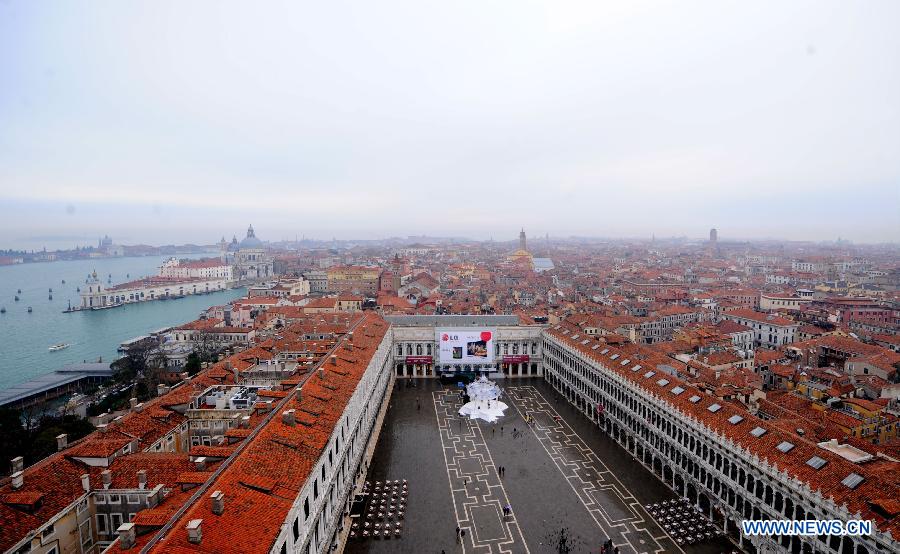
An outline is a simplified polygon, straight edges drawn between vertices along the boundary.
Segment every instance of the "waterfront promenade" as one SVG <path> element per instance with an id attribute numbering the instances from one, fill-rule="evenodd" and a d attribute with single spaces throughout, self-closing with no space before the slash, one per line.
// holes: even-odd
<path id="1" fill-rule="evenodd" d="M 207 307 L 226 303 L 243 295 L 245 291 L 241 289 L 188 297 L 164 302 L 150 302 L 131 304 L 109 310 L 63 313 L 70 299 L 73 305 L 81 301 L 76 288 L 82 286 L 88 274 L 95 270 L 105 283 L 111 277 L 113 283 L 157 274 L 159 266 L 170 256 L 154 256 L 27 264 L 0 267 L 0 306 L 6 307 L 7 313 L 0 315 L 0 391 L 56 370 L 69 363 L 92 362 L 102 357 L 103 361 L 112 361 L 117 355 L 117 348 L 121 342 L 158 329 L 194 320 Z M 71 347 L 55 352 L 48 352 L 48 346 L 59 343 L 70 343 Z M 13 301 L 18 289 L 22 289 L 19 302 Z M 53 300 L 49 300 L 49 288 L 53 288 Z"/>

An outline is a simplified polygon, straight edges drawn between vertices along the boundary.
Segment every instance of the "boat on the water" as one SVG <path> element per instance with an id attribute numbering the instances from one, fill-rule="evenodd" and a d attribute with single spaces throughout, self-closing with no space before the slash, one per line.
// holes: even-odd
<path id="1" fill-rule="evenodd" d="M 21 292 L 21 289 L 17 289 L 17 294 L 21 294 L 22 290 Z"/>
<path id="2" fill-rule="evenodd" d="M 50 294 L 48 299 L 50 300 L 54 299 L 53 298 L 52 294 Z"/>
<path id="3" fill-rule="evenodd" d="M 6 313 L 6 309 L 7 308 L 3 307 L 1 308 L 0 309 L 0 314 L 5 313 Z"/>
<path id="4" fill-rule="evenodd" d="M 29 313 L 33 313 L 31 312 L 33 311 L 31 306 L 30 305 L 27 309 L 28 314 Z"/>
<path id="5" fill-rule="evenodd" d="M 17 294 L 14 298 L 14 299 L 17 303 L 20 299 L 18 295 Z"/>
<path id="6" fill-rule="evenodd" d="M 61 343 L 54 345 L 50 346 L 48 350 L 51 352 L 53 352 L 61 350 L 67 348 L 72 345 L 68 343 Z"/>

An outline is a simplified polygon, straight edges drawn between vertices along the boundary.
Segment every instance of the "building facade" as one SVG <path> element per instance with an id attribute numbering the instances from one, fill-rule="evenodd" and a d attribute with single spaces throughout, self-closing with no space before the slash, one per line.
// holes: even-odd
<path id="1" fill-rule="evenodd" d="M 102 309 L 137 302 L 156 300 L 161 300 L 195 294 L 203 294 L 228 289 L 231 282 L 221 278 L 184 278 L 150 277 L 107 287 L 100 281 L 95 271 L 85 282 L 80 294 L 81 298 L 80 309 Z"/>
<path id="2" fill-rule="evenodd" d="M 545 379 L 577 408 L 673 490 L 722 526 L 723 531 L 748 551 L 763 553 L 788 552 L 801 553 L 867 554 L 898 551 L 898 543 L 888 535 L 878 532 L 862 537 L 743 537 L 738 528 L 744 519 L 853 519 L 865 508 L 865 493 L 858 490 L 867 479 L 863 469 L 814 445 L 797 446 L 801 439 L 789 437 L 750 414 L 740 415 L 708 395 L 676 380 L 649 361 L 632 361 L 593 340 L 583 345 L 569 330 L 557 326 L 544 334 L 542 351 Z M 823 492 L 827 486 L 828 493 L 843 500 L 841 505 Z"/>
<path id="3" fill-rule="evenodd" d="M 754 347 L 774 348 L 795 342 L 799 327 L 798 323 L 788 319 L 744 309 L 726 311 L 721 316 L 726 320 L 736 322 L 753 330 L 754 336 Z"/>
<path id="4" fill-rule="evenodd" d="M 399 377 L 439 377 L 442 373 L 465 372 L 476 372 L 513 377 L 542 376 L 540 335 L 543 327 L 538 325 L 520 326 L 516 316 L 446 316 L 384 316 L 392 325 L 394 341 L 392 347 L 394 372 Z M 495 333 L 493 358 L 481 364 L 442 364 L 439 359 L 436 331 L 441 328 L 460 328 L 479 327 L 491 328 Z"/>
<path id="5" fill-rule="evenodd" d="M 381 273 L 381 269 L 377 267 L 357 266 L 335 266 L 327 269 L 327 292 L 332 293 L 337 293 L 348 292 L 373 296 L 377 295 L 379 284 L 379 278 Z"/>

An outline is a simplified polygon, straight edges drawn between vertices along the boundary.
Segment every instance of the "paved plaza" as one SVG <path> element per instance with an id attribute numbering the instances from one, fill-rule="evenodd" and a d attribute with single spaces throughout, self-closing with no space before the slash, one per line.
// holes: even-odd
<path id="1" fill-rule="evenodd" d="M 573 552 L 598 552 L 603 541 L 610 538 L 622 554 L 653 553 L 719 554 L 733 549 L 724 538 L 693 546 L 678 547 L 641 507 L 646 504 L 675 497 L 673 493 L 581 415 L 541 379 L 499 380 L 509 410 L 495 424 L 457 416 L 462 400 L 458 390 L 433 380 L 416 380 L 414 388 L 399 380 L 391 401 L 382 434 L 369 467 L 369 480 L 408 479 L 409 493 L 403 534 L 399 539 L 351 541 L 346 548 L 349 553 L 411 552 L 523 553 L 556 552 L 562 534 Z M 457 525 L 466 533 L 459 541 L 456 536 Z M 526 415 L 533 419 L 531 426 L 525 422 Z"/>

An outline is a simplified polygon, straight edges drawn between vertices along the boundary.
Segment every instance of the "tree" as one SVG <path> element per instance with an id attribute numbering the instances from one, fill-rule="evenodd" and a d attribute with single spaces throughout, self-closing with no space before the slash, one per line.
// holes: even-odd
<path id="1" fill-rule="evenodd" d="M 8 475 L 10 468 L 10 457 L 23 456 L 26 467 L 46 457 L 57 450 L 57 436 L 66 433 L 70 441 L 78 440 L 93 431 L 94 427 L 90 422 L 73 415 L 54 416 L 49 414 L 38 417 L 26 416 L 23 412 L 2 407 L 0 411 L 0 451 L 8 453 L 0 462 L 0 472 Z M 27 421 L 28 425 L 22 424 Z"/>
<path id="2" fill-rule="evenodd" d="M 186 361 L 184 368 L 187 373 L 192 376 L 198 373 L 202 366 L 201 358 L 199 354 L 195 351 L 189 354 Z"/>
<path id="3" fill-rule="evenodd" d="M 215 339 L 211 333 L 199 332 L 193 339 L 193 353 L 197 354 L 200 362 L 213 362 L 217 361 L 219 353 L 223 348 L 220 342 Z"/>
<path id="4" fill-rule="evenodd" d="M 27 443 L 27 437 L 22 422 L 22 417 L 20 412 L 7 408 L 0 408 L 0 451 L 7 453 L 0 461 L 0 473 L 5 475 L 10 473 L 10 459 L 25 454 L 25 446 Z"/>

